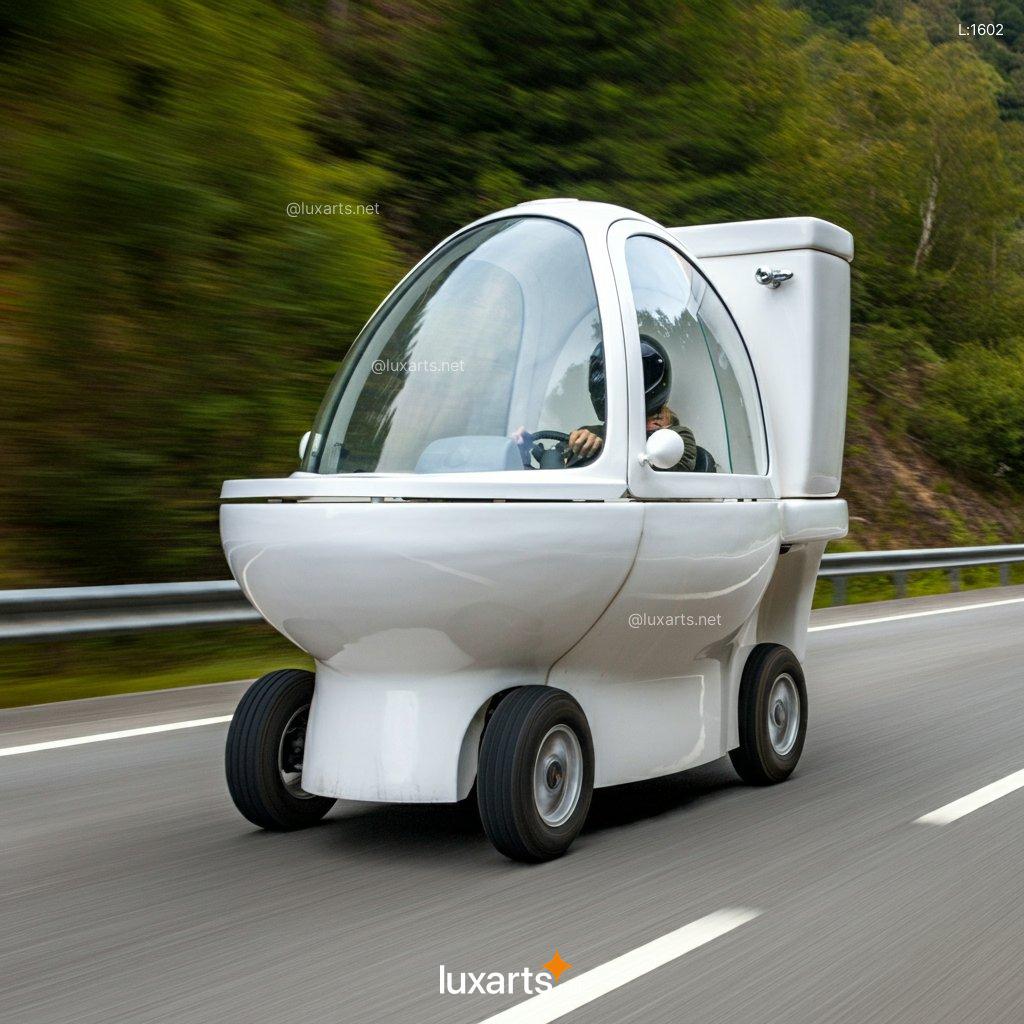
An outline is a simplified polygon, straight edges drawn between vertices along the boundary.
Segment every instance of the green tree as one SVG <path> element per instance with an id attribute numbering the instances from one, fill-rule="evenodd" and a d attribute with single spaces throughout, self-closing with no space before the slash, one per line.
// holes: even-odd
<path id="1" fill-rule="evenodd" d="M 1021 311 L 1012 256 L 1020 191 L 1007 155 L 1015 145 L 1015 130 L 1001 124 L 997 100 L 1000 78 L 967 44 L 930 45 L 920 19 L 913 13 L 899 24 L 882 19 L 871 22 L 866 39 L 848 42 L 816 36 L 807 49 L 813 79 L 806 104 L 794 110 L 784 133 L 789 140 L 788 166 L 779 171 L 791 179 L 802 206 L 851 228 L 858 242 L 854 319 L 864 324 L 882 320 L 898 327 L 915 326 L 942 353 L 969 339 L 995 342 L 1010 335 Z"/>

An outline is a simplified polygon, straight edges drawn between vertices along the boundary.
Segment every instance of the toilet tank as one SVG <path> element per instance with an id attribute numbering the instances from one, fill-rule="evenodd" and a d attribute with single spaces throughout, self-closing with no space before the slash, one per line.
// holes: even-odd
<path id="1" fill-rule="evenodd" d="M 850 309 L 850 263 L 854 255 L 852 234 L 824 220 L 803 217 L 704 225 L 671 229 L 672 233 L 700 265 L 731 311 L 749 349 L 758 380 L 768 428 L 771 476 L 780 497 L 835 497 L 840 487 L 847 399 Z M 757 283 L 757 270 L 792 273 L 777 287 Z"/>

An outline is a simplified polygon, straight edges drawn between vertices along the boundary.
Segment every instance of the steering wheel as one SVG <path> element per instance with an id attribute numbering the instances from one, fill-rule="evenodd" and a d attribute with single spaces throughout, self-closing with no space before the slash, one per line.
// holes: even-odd
<path id="1" fill-rule="evenodd" d="M 530 453 L 540 469 L 564 468 L 574 463 L 567 460 L 569 434 L 564 432 L 551 430 L 544 430 L 531 433 L 531 444 Z M 551 441 L 555 443 L 549 447 L 543 446 L 539 441 Z M 575 453 L 569 453 L 570 458 L 576 458 Z"/>

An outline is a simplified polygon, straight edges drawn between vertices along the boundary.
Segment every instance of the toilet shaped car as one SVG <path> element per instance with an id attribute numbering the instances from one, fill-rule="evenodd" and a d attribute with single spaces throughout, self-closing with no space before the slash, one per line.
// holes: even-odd
<path id="1" fill-rule="evenodd" d="M 847 507 L 839 498 L 848 368 L 850 234 L 822 220 L 798 218 L 668 229 L 624 208 L 571 200 L 545 200 L 502 211 L 460 230 L 427 255 L 390 294 L 355 340 L 301 446 L 301 469 L 285 478 L 228 481 L 222 492 L 221 530 L 230 570 L 253 605 L 276 629 L 314 659 L 316 673 L 285 668 L 256 680 L 241 702 L 228 732 L 226 767 L 231 797 L 248 820 L 268 829 L 294 829 L 319 821 L 335 801 L 477 802 L 486 833 L 501 853 L 535 862 L 563 854 L 584 824 L 593 789 L 664 776 L 730 755 L 742 778 L 759 785 L 780 782 L 793 771 L 803 747 L 809 703 L 801 665 L 815 580 L 825 543 L 846 533 Z"/>

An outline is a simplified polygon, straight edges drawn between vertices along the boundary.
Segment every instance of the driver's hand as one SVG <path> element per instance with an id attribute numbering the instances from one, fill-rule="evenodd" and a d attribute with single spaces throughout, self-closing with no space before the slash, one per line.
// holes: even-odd
<path id="1" fill-rule="evenodd" d="M 532 441 L 532 434 L 526 430 L 525 426 L 520 426 L 510 435 L 510 439 L 520 447 L 530 444 Z"/>
<path id="2" fill-rule="evenodd" d="M 570 451 L 583 458 L 591 458 L 599 452 L 603 445 L 603 439 L 598 435 L 584 428 L 579 428 L 570 433 L 568 444 Z"/>

